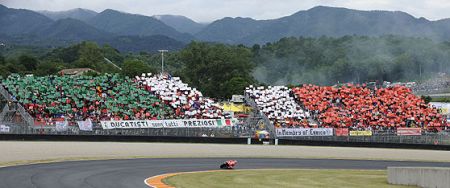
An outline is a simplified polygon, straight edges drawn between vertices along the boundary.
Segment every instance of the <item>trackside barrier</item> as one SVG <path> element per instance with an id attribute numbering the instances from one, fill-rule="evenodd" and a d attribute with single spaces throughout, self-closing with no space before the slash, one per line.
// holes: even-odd
<path id="1" fill-rule="evenodd" d="M 428 144 L 420 143 L 422 144 L 404 143 L 387 143 L 389 142 L 384 143 L 380 142 L 369 142 L 347 141 L 340 141 L 308 140 L 296 140 L 284 139 L 278 138 L 278 145 L 291 145 L 314 146 L 327 146 L 350 147 L 359 147 L 382 148 L 393 148 L 416 149 L 421 149 L 442 150 L 446 150 L 450 151 L 450 145 L 440 145 Z"/>
<path id="2" fill-rule="evenodd" d="M 450 136 L 442 134 L 435 133 L 437 134 L 429 134 L 418 136 L 403 136 L 389 135 L 357 136 L 298 136 L 294 137 L 294 136 L 290 137 L 286 136 L 282 137 L 277 137 L 281 140 L 302 141 L 307 141 L 330 142 L 349 142 L 372 143 L 387 143 L 410 144 L 418 144 L 441 145 L 450 145 Z"/>
<path id="3" fill-rule="evenodd" d="M 112 142 L 160 142 L 183 143 L 213 143 L 236 144 L 248 144 L 248 138 L 228 138 L 206 137 L 193 137 L 171 136 L 147 136 L 113 135 L 50 135 L 28 134 L 0 134 L 0 140 L 9 140 L 32 141 L 96 141 L 100 142 L 105 141 Z M 351 142 L 316 141 L 288 140 L 282 139 L 278 139 L 279 145 L 295 145 L 318 146 L 330 146 L 353 147 L 363 147 L 386 148 L 396 148 L 419 149 L 447 150 L 450 151 L 450 145 L 440 145 L 418 144 L 381 143 Z M 250 139 L 250 142 L 256 144 L 263 144 L 259 139 Z M 267 140 L 272 143 L 274 140 Z"/>
<path id="4" fill-rule="evenodd" d="M 229 138 L 207 137 L 194 137 L 172 136 L 142 136 L 120 135 L 49 135 L 27 134 L 0 134 L 0 140 L 32 141 L 85 141 L 108 142 L 156 142 L 179 143 L 207 143 L 230 144 L 247 144 L 249 138 Z M 257 139 L 250 138 L 250 142 L 256 144 L 262 144 L 262 142 Z"/>
<path id="5" fill-rule="evenodd" d="M 446 188 L 450 187 L 450 168 L 428 167 L 387 167 L 388 175 L 388 181 L 390 184 L 405 185 L 412 185 L 427 188 Z"/>

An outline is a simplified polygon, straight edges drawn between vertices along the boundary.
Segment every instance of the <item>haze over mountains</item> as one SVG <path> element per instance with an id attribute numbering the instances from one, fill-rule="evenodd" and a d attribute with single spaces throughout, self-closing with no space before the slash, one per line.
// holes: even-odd
<path id="1" fill-rule="evenodd" d="M 396 11 L 361 11 L 348 9 L 319 6 L 308 10 L 300 11 L 292 15 L 272 20 L 257 20 L 249 18 L 224 18 L 208 24 L 198 23 L 184 16 L 164 15 L 148 16 L 126 13 L 114 10 L 108 9 L 98 13 L 90 10 L 82 9 L 75 9 L 57 12 L 43 11 L 35 11 L 20 9 L 13 9 L 0 5 L 0 40 L 9 43 L 48 46 L 57 46 L 85 40 L 90 40 L 102 43 L 107 43 L 120 50 L 129 51 L 148 51 L 163 48 L 168 48 L 172 50 L 180 49 L 186 44 L 193 40 L 250 45 L 276 41 L 284 37 L 297 37 L 301 36 L 310 37 L 328 36 L 335 37 L 350 35 L 376 36 L 389 34 L 406 36 L 425 37 L 441 41 L 450 39 L 450 19 L 431 21 L 424 18 L 416 18 L 404 12 Z"/>

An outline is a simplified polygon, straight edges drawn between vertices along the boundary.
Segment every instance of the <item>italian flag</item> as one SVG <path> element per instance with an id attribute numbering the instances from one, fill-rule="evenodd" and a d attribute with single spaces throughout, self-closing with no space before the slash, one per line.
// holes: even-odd
<path id="1" fill-rule="evenodd" d="M 231 119 L 219 119 L 217 120 L 216 121 L 218 126 L 231 126 L 232 122 L 231 124 Z"/>

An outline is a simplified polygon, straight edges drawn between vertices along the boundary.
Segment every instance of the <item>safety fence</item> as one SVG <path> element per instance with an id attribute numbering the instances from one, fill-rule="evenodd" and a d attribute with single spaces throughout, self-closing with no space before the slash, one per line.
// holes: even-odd
<path id="1" fill-rule="evenodd" d="M 201 127 L 179 128 L 145 128 L 123 129 L 104 129 L 100 123 L 92 123 L 92 130 L 86 131 L 82 130 L 77 126 L 68 126 L 62 130 L 55 126 L 27 126 L 7 124 L 0 127 L 0 134 L 24 134 L 47 135 L 113 135 L 136 136 L 169 136 L 192 137 L 212 137 L 231 138 L 252 137 L 255 133 L 255 129 L 250 129 L 245 126 L 238 124 L 234 126 L 218 127 Z"/>
<path id="2" fill-rule="evenodd" d="M 279 139 L 301 141 L 312 141 L 335 142 L 348 142 L 371 143 L 384 143 L 407 144 L 412 144 L 435 145 L 450 145 L 450 135 L 447 133 L 425 133 L 425 134 L 413 136 L 407 136 L 389 135 L 385 134 L 368 136 L 349 136 L 351 135 L 345 136 L 288 136 L 278 137 Z"/>

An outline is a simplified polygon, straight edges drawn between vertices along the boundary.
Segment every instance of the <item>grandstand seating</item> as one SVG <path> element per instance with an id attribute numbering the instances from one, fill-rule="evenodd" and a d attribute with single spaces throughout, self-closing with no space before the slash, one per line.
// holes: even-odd
<path id="1" fill-rule="evenodd" d="M 437 109 L 428 105 L 419 97 L 412 94 L 411 89 L 404 86 L 397 86 L 372 90 L 363 85 L 363 86 L 348 84 L 347 85 L 334 87 L 328 86 L 302 85 L 302 87 L 293 88 L 293 92 L 304 107 L 312 112 L 313 116 L 318 120 L 320 126 L 360 128 L 379 129 L 390 127 L 439 127 L 444 125 L 442 116 L 438 113 Z"/>
<path id="2" fill-rule="evenodd" d="M 172 77 L 169 75 L 158 75 L 152 76 L 151 73 L 147 73 L 140 76 L 135 76 L 139 83 L 143 84 L 147 91 L 149 91 L 158 96 L 168 105 L 172 107 L 175 111 L 176 116 L 183 118 L 195 118 L 199 119 L 210 118 L 223 118 L 223 113 L 219 106 L 215 106 L 215 102 L 211 99 L 203 96 L 203 94 L 195 88 L 188 87 L 188 84 L 183 83 L 179 77 Z"/>
<path id="3" fill-rule="evenodd" d="M 90 119 L 94 122 L 102 120 L 137 120 L 150 119 L 225 118 L 223 111 L 213 100 L 206 97 L 199 91 L 182 82 L 180 78 L 167 75 L 161 75 L 153 76 L 149 73 L 133 78 L 123 77 L 116 74 L 107 74 L 95 77 L 87 76 L 47 76 L 43 77 L 11 75 L 2 80 L 2 84 L 8 92 L 22 104 L 30 115 L 40 122 L 50 122 L 63 119 L 75 121 Z M 437 109 L 428 105 L 419 97 L 412 94 L 411 89 L 401 85 L 383 88 L 374 88 L 364 85 L 318 86 L 309 84 L 291 89 L 284 86 L 255 87 L 251 86 L 245 89 L 245 94 L 254 100 L 257 106 L 276 127 L 347 127 L 351 129 L 373 129 L 377 130 L 396 127 L 441 127 L 447 125 Z"/>
<path id="4" fill-rule="evenodd" d="M 275 126 L 280 127 L 305 126 L 309 126 L 311 123 L 307 120 L 310 116 L 309 112 L 302 109 L 290 94 L 290 89 L 284 86 L 270 86 L 266 88 L 261 86 L 262 87 L 255 87 L 251 86 L 246 89 L 245 93 L 255 100 L 258 107 L 262 112 L 266 114 L 269 119 Z"/>
<path id="5" fill-rule="evenodd" d="M 50 121 L 54 118 L 59 118 L 63 117 L 69 120 L 83 120 L 89 118 L 95 121 L 101 120 L 122 119 L 128 120 L 139 119 L 160 119 L 169 118 L 174 115 L 173 110 L 162 102 L 158 97 L 150 93 L 132 79 L 114 74 L 108 74 L 96 77 L 86 76 L 49 76 L 41 77 L 29 76 L 23 77 L 16 74 L 12 74 L 1 82 L 5 87 L 26 109 L 37 121 Z"/>

